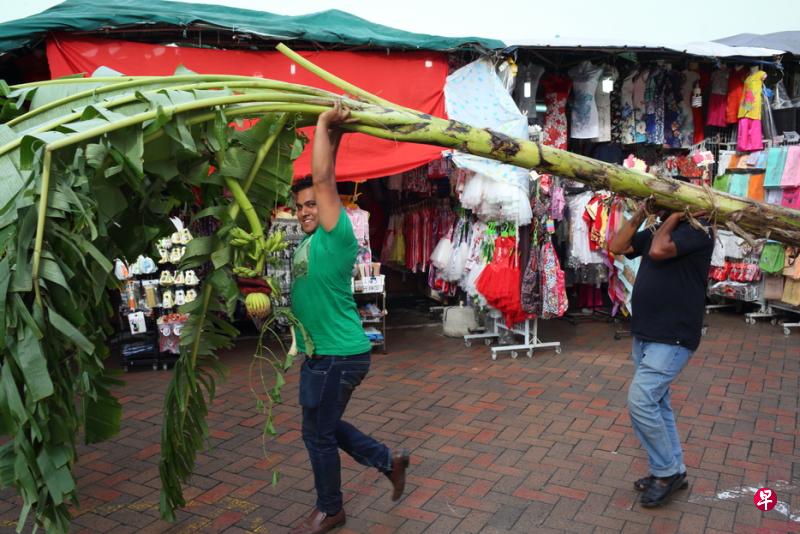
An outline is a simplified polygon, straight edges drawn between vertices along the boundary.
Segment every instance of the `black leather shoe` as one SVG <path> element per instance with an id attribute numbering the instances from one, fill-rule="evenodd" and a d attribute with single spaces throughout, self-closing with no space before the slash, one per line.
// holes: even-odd
<path id="1" fill-rule="evenodd" d="M 646 508 L 651 508 L 661 506 L 669 502 L 672 495 L 679 489 L 686 480 L 686 473 L 679 473 L 668 477 L 655 477 L 647 489 L 642 495 L 640 501 L 642 506 Z"/>
<path id="2" fill-rule="evenodd" d="M 649 475 L 637 480 L 633 483 L 635 491 L 645 492 L 650 485 L 656 477 L 653 475 Z M 678 489 L 682 490 L 688 488 L 688 481 L 684 480 Z M 685 480 L 687 473 L 681 473 Z"/>

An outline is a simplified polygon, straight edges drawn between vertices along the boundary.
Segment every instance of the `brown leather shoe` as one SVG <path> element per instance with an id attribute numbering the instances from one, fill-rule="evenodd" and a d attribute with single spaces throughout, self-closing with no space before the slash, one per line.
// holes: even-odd
<path id="1" fill-rule="evenodd" d="M 405 472 L 410 463 L 410 454 L 408 450 L 404 449 L 402 452 L 396 451 L 393 453 L 392 460 L 392 471 L 388 475 L 388 476 L 393 486 L 392 501 L 396 501 L 400 499 L 405 489 Z"/>
<path id="2" fill-rule="evenodd" d="M 345 524 L 346 520 L 345 513 L 343 509 L 334 516 L 328 516 L 323 512 L 314 508 L 308 518 L 291 530 L 291 534 L 322 534 L 330 531 Z"/>

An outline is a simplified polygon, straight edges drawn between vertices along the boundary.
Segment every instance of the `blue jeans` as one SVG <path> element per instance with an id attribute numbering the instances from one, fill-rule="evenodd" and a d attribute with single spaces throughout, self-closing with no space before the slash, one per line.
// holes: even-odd
<path id="1" fill-rule="evenodd" d="M 633 430 L 646 450 L 651 474 L 658 477 L 665 477 L 687 471 L 683 461 L 683 453 L 675 422 L 675 418 L 670 403 L 670 385 L 685 366 L 692 352 L 683 346 L 649 342 L 634 338 L 632 356 L 635 366 L 635 372 L 628 394 L 628 404 Z"/>
<path id="2" fill-rule="evenodd" d="M 366 376 L 370 365 L 370 352 L 349 357 L 331 356 L 306 357 L 301 369 L 299 402 L 302 408 L 302 436 L 308 451 L 313 471 L 317 496 L 316 508 L 329 515 L 336 515 L 342 508 L 341 475 L 339 447 L 361 464 L 370 467 L 374 467 L 385 474 L 391 472 L 391 452 L 386 446 L 341 419 L 354 390 Z"/>

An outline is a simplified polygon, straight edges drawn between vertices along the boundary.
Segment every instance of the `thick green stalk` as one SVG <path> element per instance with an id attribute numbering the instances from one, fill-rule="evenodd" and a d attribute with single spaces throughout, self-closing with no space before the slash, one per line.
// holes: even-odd
<path id="1" fill-rule="evenodd" d="M 287 122 L 289 117 L 289 113 L 282 113 L 277 119 L 275 125 L 275 130 L 265 141 L 259 149 L 253 164 L 242 188 L 245 198 L 264 160 L 271 149 L 275 141 L 280 134 Z M 231 218 L 235 220 L 238 215 L 239 209 L 239 204 L 235 202 L 230 211 Z"/>
<path id="2" fill-rule="evenodd" d="M 37 225 L 35 237 L 34 250 L 32 261 L 32 282 L 34 287 L 36 303 L 42 305 L 41 292 L 39 285 L 39 272 L 41 260 L 49 192 L 50 184 L 50 176 L 52 157 L 52 151 L 45 147 L 43 162 L 40 196 L 38 211 Z"/>
<path id="3" fill-rule="evenodd" d="M 262 253 L 257 261 L 255 269 L 259 274 L 263 273 L 265 263 L 266 255 L 263 251 L 263 247 L 265 244 L 264 232 L 263 227 L 253 206 L 246 194 L 236 179 L 225 176 L 225 181 L 228 188 L 234 198 L 235 205 L 231 207 L 229 212 L 233 216 L 235 207 L 238 206 L 236 213 L 241 210 L 248 222 L 251 232 L 262 246 Z"/>
<path id="4" fill-rule="evenodd" d="M 330 73 L 319 67 L 292 50 L 281 42 L 276 47 L 276 49 L 301 66 L 324 80 L 352 95 L 358 96 L 367 101 L 390 107 L 398 107 L 398 106 L 350 83 Z"/>

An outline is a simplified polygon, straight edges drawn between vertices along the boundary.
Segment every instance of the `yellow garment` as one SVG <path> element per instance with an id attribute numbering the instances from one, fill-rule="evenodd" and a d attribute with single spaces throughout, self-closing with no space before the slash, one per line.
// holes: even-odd
<path id="1" fill-rule="evenodd" d="M 738 118 L 747 118 L 757 120 L 761 120 L 762 100 L 762 92 L 763 82 L 767 75 L 764 71 L 760 70 L 751 74 L 745 79 L 744 86 L 738 112 Z"/>
<path id="2" fill-rule="evenodd" d="M 390 260 L 401 265 L 405 264 L 405 239 L 403 231 L 403 217 L 396 217 L 395 238 L 391 255 Z"/>

